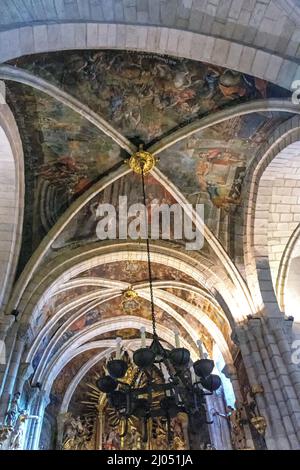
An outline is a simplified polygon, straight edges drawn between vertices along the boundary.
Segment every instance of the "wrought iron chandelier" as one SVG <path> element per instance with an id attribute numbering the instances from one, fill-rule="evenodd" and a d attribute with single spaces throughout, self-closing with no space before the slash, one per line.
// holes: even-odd
<path id="1" fill-rule="evenodd" d="M 146 241 L 152 326 L 152 342 L 150 346 L 146 347 L 146 339 L 145 328 L 141 328 L 141 347 L 133 353 L 133 361 L 137 369 L 129 384 L 123 380 L 128 368 L 128 362 L 121 358 L 121 347 L 118 341 L 116 356 L 108 361 L 107 366 L 108 374 L 98 379 L 97 384 L 98 389 L 107 395 L 109 406 L 115 410 L 121 419 L 125 419 L 124 435 L 126 435 L 130 418 L 134 417 L 143 420 L 143 441 L 147 442 L 148 420 L 156 418 L 163 418 L 167 424 L 169 441 L 171 438 L 171 419 L 183 412 L 188 415 L 190 430 L 196 431 L 205 424 L 211 424 L 206 422 L 205 396 L 210 395 L 221 386 L 220 376 L 213 374 L 214 361 L 207 358 L 203 352 L 202 343 L 198 342 L 199 353 L 200 357 L 196 362 L 192 363 L 189 350 L 180 346 L 179 333 L 175 332 L 175 348 L 169 350 L 164 347 L 159 339 L 156 329 L 156 317 L 154 299 L 149 236 L 147 236 Z M 144 175 L 154 167 L 156 161 L 153 155 L 141 149 L 130 158 L 129 163 L 132 170 L 141 175 L 143 201 L 146 208 L 146 196 Z"/>

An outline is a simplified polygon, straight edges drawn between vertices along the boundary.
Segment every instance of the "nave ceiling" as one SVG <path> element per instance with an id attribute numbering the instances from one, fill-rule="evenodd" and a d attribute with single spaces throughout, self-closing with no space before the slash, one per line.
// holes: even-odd
<path id="1" fill-rule="evenodd" d="M 113 339 L 119 335 L 127 342 L 138 338 L 140 326 L 149 320 L 149 297 L 146 292 L 147 272 L 145 259 L 138 257 L 143 250 L 143 243 L 119 247 L 117 242 L 108 247 L 105 260 L 98 259 L 97 249 L 102 246 L 96 235 L 96 208 L 100 202 L 117 205 L 119 196 L 128 196 L 129 204 L 141 201 L 138 176 L 128 170 L 124 161 L 140 143 L 159 157 L 157 171 L 146 177 L 148 202 L 173 204 L 179 197 L 194 205 L 201 203 L 205 208 L 205 223 L 209 234 L 200 253 L 188 255 L 190 272 L 186 272 L 181 259 L 183 244 L 174 239 L 172 226 L 169 257 L 175 260 L 175 251 L 181 260 L 168 264 L 163 257 L 165 246 L 154 242 L 157 258 L 153 263 L 156 310 L 161 335 L 168 347 L 172 347 L 174 329 L 179 329 L 181 341 L 196 353 L 196 339 L 200 338 L 210 356 L 217 344 L 227 365 L 233 365 L 238 349 L 233 340 L 236 319 L 243 319 L 254 309 L 243 269 L 234 265 L 243 255 L 241 231 L 243 227 L 243 208 L 247 175 L 253 161 L 278 126 L 284 123 L 294 115 L 277 105 L 267 111 L 269 100 L 286 100 L 289 92 L 264 80 L 213 65 L 185 59 L 123 51 L 95 51 L 50 53 L 23 57 L 8 63 L 13 73 L 21 69 L 27 78 L 24 83 L 18 83 L 18 79 L 7 80 L 7 100 L 17 122 L 23 145 L 25 166 L 25 205 L 22 247 L 17 276 L 28 292 L 22 300 L 22 323 L 29 331 L 23 359 L 31 363 L 34 370 L 30 380 L 33 385 L 42 384 L 50 395 L 49 413 L 54 415 L 60 408 L 68 388 L 81 368 L 100 353 L 114 350 Z M 124 309 L 124 292 L 132 286 L 138 294 L 136 309 Z M 94 365 L 76 383 L 72 405 L 81 386 L 98 366 Z M 55 92 L 60 89 L 76 100 L 76 105 L 68 106 Z M 87 107 L 101 118 L 96 126 L 86 114 Z M 110 260 L 116 253 L 121 255 L 117 261 Z M 36 85 L 28 86 L 33 74 Z M 146 338 L 152 338 L 149 324 Z"/>

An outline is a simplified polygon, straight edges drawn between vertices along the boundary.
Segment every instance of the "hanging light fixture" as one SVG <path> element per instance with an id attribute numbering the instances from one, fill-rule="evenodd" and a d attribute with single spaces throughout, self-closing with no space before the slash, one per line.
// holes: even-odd
<path id="1" fill-rule="evenodd" d="M 180 346 L 179 332 L 175 331 L 175 348 L 168 350 L 164 347 L 159 339 L 156 328 L 156 317 L 153 292 L 153 284 L 149 238 L 147 234 L 146 243 L 152 327 L 152 342 L 150 346 L 146 346 L 146 329 L 141 327 L 141 347 L 134 352 L 133 361 L 136 367 L 136 371 L 132 380 L 129 384 L 122 381 L 127 371 L 128 363 L 121 358 L 121 339 L 117 338 L 117 350 L 115 358 L 109 360 L 107 364 L 108 375 L 101 377 L 97 382 L 98 389 L 106 394 L 110 405 L 126 422 L 124 435 L 126 434 L 129 420 L 133 416 L 142 420 L 144 425 L 143 441 L 147 442 L 148 420 L 159 417 L 165 419 L 168 425 L 168 435 L 171 435 L 170 420 L 180 413 L 186 413 L 189 418 L 189 424 L 192 430 L 196 431 L 206 423 L 205 395 L 210 395 L 221 386 L 220 377 L 212 373 L 215 363 L 204 354 L 201 341 L 198 342 L 199 354 L 200 358 L 196 362 L 192 363 L 189 350 Z M 155 166 L 156 160 L 152 154 L 141 149 L 130 158 L 129 163 L 132 170 L 141 176 L 143 201 L 146 208 L 145 175 Z"/>

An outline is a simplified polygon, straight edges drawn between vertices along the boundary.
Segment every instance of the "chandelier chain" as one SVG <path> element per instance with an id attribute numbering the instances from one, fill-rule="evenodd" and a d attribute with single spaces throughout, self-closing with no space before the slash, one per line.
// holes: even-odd
<path id="1" fill-rule="evenodd" d="M 156 329 L 156 321 L 154 303 L 153 287 L 152 280 L 152 271 L 151 266 L 150 247 L 148 229 L 147 232 L 147 236 L 146 240 L 147 254 L 148 267 L 149 283 L 150 292 L 151 308 L 152 326 L 153 332 L 153 336 L 156 337 L 157 336 Z M 141 171 L 142 181 L 143 199 L 144 207 L 148 207 L 146 205 L 145 180 L 144 179 L 144 166 L 142 161 L 141 164 Z M 148 224 L 147 216 L 147 212 L 145 213 L 146 219 L 146 228 Z"/>

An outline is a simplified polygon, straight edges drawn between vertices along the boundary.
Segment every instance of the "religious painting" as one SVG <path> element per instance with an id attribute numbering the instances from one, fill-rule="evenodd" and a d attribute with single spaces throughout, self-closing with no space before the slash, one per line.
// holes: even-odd
<path id="1" fill-rule="evenodd" d="M 143 143 L 148 146 L 181 127 L 202 117 L 228 107 L 260 98 L 285 97 L 289 92 L 267 82 L 232 70 L 192 60 L 137 52 L 88 50 L 84 51 L 67 51 L 25 56 L 14 60 L 9 63 L 28 71 L 65 91 L 96 112 L 118 131 L 136 144 Z M 33 251 L 73 200 L 109 171 L 121 165 L 126 155 L 116 143 L 77 113 L 53 98 L 29 86 L 7 81 L 7 101 L 13 112 L 19 128 L 23 144 L 25 157 L 25 213 L 22 246 L 18 274 L 22 271 Z M 221 239 L 223 227 L 220 212 L 232 212 L 241 202 L 241 191 L 250 154 L 254 154 L 254 146 L 259 145 L 271 120 L 275 124 L 273 117 L 266 115 L 239 118 L 203 131 L 163 152 L 159 168 L 177 185 L 192 203 L 204 202 L 209 226 Z M 81 233 L 70 230 L 71 237 L 65 237 L 68 244 L 74 234 L 76 241 L 93 227 L 95 216 L 95 205 L 91 204 L 86 208 L 86 220 Z M 261 132 L 260 137 L 253 136 L 258 128 Z M 62 238 L 57 246 L 63 246 Z"/>
<path id="2" fill-rule="evenodd" d="M 23 142 L 25 170 L 25 207 L 22 250 L 19 270 L 23 266 L 34 249 L 70 204 L 74 200 L 95 182 L 98 178 L 117 164 L 122 161 L 120 157 L 120 148 L 108 137 L 77 113 L 54 99 L 38 91 L 26 86 L 9 82 L 7 89 L 7 100 L 14 114 Z"/>
<path id="3" fill-rule="evenodd" d="M 148 279 L 148 266 L 146 261 L 134 260 L 111 262 L 88 269 L 77 275 L 77 278 L 93 277 L 100 278 L 107 278 L 114 280 L 122 281 L 134 284 Z M 165 264 L 152 261 L 151 264 L 153 280 L 168 280 L 181 281 L 195 286 L 199 286 L 199 283 L 192 277 L 184 271 L 180 271 L 172 267 Z"/>
<path id="4" fill-rule="evenodd" d="M 228 218 L 224 220 L 225 215 L 233 217 L 242 204 L 243 185 L 247 170 L 261 145 L 265 142 L 272 131 L 280 124 L 291 116 L 286 113 L 254 113 L 244 116 L 240 116 L 197 132 L 191 136 L 178 142 L 161 153 L 159 167 L 182 192 L 192 204 L 204 204 L 205 210 L 205 223 L 220 239 L 222 228 L 228 229 Z"/>
<path id="5" fill-rule="evenodd" d="M 58 52 L 24 57 L 14 60 L 13 64 L 25 69 L 51 82 L 74 96 L 102 116 L 124 135 L 131 139 L 150 143 L 177 128 L 199 117 L 231 105 L 246 101 L 250 99 L 283 96 L 287 95 L 285 91 L 263 80 L 232 70 L 188 59 L 129 51 L 109 51 L 91 50 L 87 51 Z"/>
<path id="6" fill-rule="evenodd" d="M 132 172 L 119 179 L 107 187 L 93 198 L 76 214 L 57 238 L 52 245 L 52 249 L 55 250 L 69 245 L 76 246 L 82 245 L 88 243 L 99 241 L 97 230 L 97 224 L 103 218 L 97 213 L 97 209 L 100 204 L 110 204 L 115 208 L 116 222 L 116 227 L 115 234 L 117 240 L 119 236 L 120 218 L 127 214 L 131 205 L 138 203 L 143 203 L 142 189 L 140 176 Z M 176 201 L 163 185 L 155 179 L 152 175 L 148 174 L 145 178 L 145 183 L 147 187 L 146 204 L 148 211 L 148 223 L 151 227 L 151 204 L 155 204 L 159 205 L 166 204 L 173 205 Z M 174 224 L 171 220 L 170 234 L 171 239 L 174 232 Z M 126 221 L 127 225 L 127 229 L 134 216 L 128 216 Z M 126 199 L 126 206 L 121 202 Z M 160 231 L 161 236 L 161 226 Z"/>

